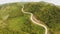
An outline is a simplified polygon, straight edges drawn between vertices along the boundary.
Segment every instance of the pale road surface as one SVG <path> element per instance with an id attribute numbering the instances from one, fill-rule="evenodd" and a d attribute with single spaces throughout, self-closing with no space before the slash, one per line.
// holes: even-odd
<path id="1" fill-rule="evenodd" d="M 23 9 L 24 9 L 24 5 L 22 8 L 22 11 L 22 12 L 27 14 L 31 14 L 31 17 L 30 18 L 33 23 L 43 27 L 44 29 L 45 27 L 45 34 L 48 34 L 48 30 L 46 26 L 42 24 L 38 23 L 37 22 L 33 20 L 33 14 L 29 12 L 25 12 Z"/>

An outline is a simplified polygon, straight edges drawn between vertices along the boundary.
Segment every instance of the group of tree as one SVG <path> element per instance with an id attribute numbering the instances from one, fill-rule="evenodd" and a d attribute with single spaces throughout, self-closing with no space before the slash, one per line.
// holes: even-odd
<path id="1" fill-rule="evenodd" d="M 30 12 L 34 14 L 37 19 L 45 23 L 51 31 L 52 32 L 55 34 L 55 32 L 59 33 L 56 31 L 60 31 L 60 8 L 57 6 L 53 4 L 44 2 L 34 2 L 36 3 L 32 2 L 31 3 L 27 3 L 23 6 L 26 7 L 23 9 L 27 12 Z M 27 8 L 27 6 L 28 6 L 28 7 Z"/>

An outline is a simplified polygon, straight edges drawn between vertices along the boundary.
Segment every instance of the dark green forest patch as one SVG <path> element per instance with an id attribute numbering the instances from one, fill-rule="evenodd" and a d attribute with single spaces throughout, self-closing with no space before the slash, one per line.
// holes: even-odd
<path id="1" fill-rule="evenodd" d="M 46 2 L 36 2 L 34 3 L 35 2 L 27 3 L 24 5 L 24 9 L 26 12 L 30 12 L 33 13 L 36 16 L 37 19 L 45 23 L 48 27 L 51 32 L 51 34 L 55 34 L 55 32 L 57 32 L 56 34 L 58 33 L 60 34 L 59 32 L 60 32 L 60 8 L 58 8 L 58 6 L 55 5 L 50 3 L 46 3 Z M 27 6 L 29 6 L 27 7 Z M 59 31 L 59 32 L 58 32 Z"/>

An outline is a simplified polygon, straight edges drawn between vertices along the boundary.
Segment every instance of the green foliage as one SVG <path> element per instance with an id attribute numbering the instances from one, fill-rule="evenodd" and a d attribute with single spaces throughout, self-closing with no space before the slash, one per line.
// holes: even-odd
<path id="1" fill-rule="evenodd" d="M 0 17 L 1 19 L 0 20 L 2 20 L 0 21 L 1 23 L 0 24 L 3 23 L 3 26 L 5 24 L 8 24 L 3 28 L 0 27 L 0 34 L 44 34 L 45 31 L 43 27 L 33 24 L 30 19 L 30 15 L 27 14 L 23 14 L 21 10 L 22 9 L 22 5 L 18 3 L 13 3 L 13 4 L 6 4 L 6 5 L 4 5 L 1 7 L 1 9 L 0 9 Z M 10 15 L 6 19 L 4 19 L 7 15 Z M 2 22 L 1 21 L 2 21 Z"/>
<path id="2" fill-rule="evenodd" d="M 11 16 L 9 17 L 13 17 L 17 16 L 22 15 L 21 8 L 22 8 L 21 4 L 15 3 L 11 4 L 7 4 L 7 6 L 4 6 L 2 7 L 0 12 L 1 16 L 9 14 Z"/>
<path id="3" fill-rule="evenodd" d="M 24 10 L 27 12 L 30 12 L 34 14 L 38 20 L 42 21 L 50 28 L 48 29 L 52 29 L 50 30 L 54 32 L 56 31 L 56 32 L 59 31 L 60 31 L 60 9 L 58 8 L 59 7 L 52 4 L 43 2 L 40 2 L 36 3 L 38 2 L 34 3 L 33 2 L 31 3 L 27 3 L 23 6 L 25 6 Z M 27 8 L 27 6 L 28 6 L 28 7 Z"/>

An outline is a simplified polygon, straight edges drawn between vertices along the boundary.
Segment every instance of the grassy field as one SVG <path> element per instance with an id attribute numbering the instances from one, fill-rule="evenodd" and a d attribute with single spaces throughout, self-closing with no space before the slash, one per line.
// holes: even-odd
<path id="1" fill-rule="evenodd" d="M 2 7 L 0 8 L 0 24 L 4 24 L 0 26 L 0 34 L 44 34 L 45 31 L 43 27 L 37 25 L 32 23 L 30 19 L 30 15 L 27 14 L 24 14 L 22 13 L 21 8 L 23 7 L 21 5 L 20 3 L 12 3 L 12 4 L 6 4 L 6 5 L 2 5 Z M 9 15 L 8 18 L 7 18 L 5 20 L 3 19 L 4 17 L 3 16 Z M 6 26 L 3 28 L 3 26 Z M 5 25 L 5 24 L 7 24 Z M 3 18 L 2 17 L 3 17 Z M 2 22 L 1 22 L 2 21 Z"/>

